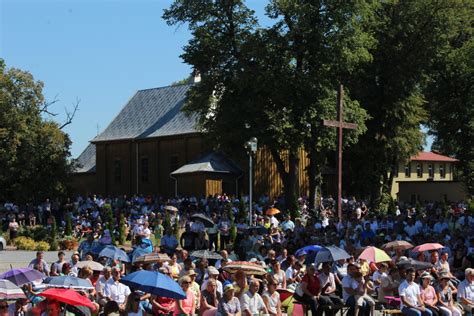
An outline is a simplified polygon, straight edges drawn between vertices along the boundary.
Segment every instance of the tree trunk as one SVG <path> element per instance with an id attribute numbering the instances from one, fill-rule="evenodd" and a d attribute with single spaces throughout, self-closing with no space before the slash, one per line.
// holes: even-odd
<path id="1" fill-rule="evenodd" d="M 285 163 L 282 159 L 278 150 L 274 149 L 271 149 L 271 153 L 274 160 L 276 164 L 278 172 L 282 181 L 283 182 L 286 208 L 293 214 L 291 215 L 296 215 L 297 207 L 297 199 L 296 195 L 299 190 L 295 189 L 298 183 L 298 172 L 299 160 L 298 151 L 289 150 L 288 160 L 289 159 L 288 163 L 289 167 L 287 172 L 285 167 Z"/>

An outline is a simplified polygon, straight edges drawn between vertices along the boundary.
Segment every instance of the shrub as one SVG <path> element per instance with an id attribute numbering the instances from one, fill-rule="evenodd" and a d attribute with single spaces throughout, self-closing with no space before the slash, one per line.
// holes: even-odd
<path id="1" fill-rule="evenodd" d="M 72 222 L 71 213 L 67 213 L 66 215 L 66 219 L 65 234 L 67 236 L 72 236 Z"/>
<path id="2" fill-rule="evenodd" d="M 119 236 L 118 241 L 120 245 L 124 245 L 125 243 L 126 238 L 125 233 L 125 218 L 124 214 L 122 214 L 120 215 L 119 230 Z"/>
<path id="3" fill-rule="evenodd" d="M 79 243 L 75 238 L 68 236 L 70 237 L 66 237 L 59 241 L 59 245 L 61 250 L 74 250 L 78 248 L 79 244 Z"/>
<path id="4" fill-rule="evenodd" d="M 22 236 L 15 238 L 15 244 L 18 250 L 35 250 L 36 246 L 36 244 L 34 240 L 28 237 Z"/>
<path id="5" fill-rule="evenodd" d="M 40 251 L 46 251 L 50 250 L 50 244 L 44 241 L 40 241 L 36 243 L 35 244 L 35 249 L 33 250 Z"/>
<path id="6" fill-rule="evenodd" d="M 50 248 L 51 250 L 56 251 L 58 247 L 57 236 L 58 233 L 57 228 L 56 219 L 57 218 L 53 217 L 51 228 L 51 235 L 50 240 L 51 238 Z"/>

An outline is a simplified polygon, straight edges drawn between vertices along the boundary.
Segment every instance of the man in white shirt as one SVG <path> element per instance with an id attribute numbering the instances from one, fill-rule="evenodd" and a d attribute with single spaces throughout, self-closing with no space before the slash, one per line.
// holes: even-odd
<path id="1" fill-rule="evenodd" d="M 106 285 L 111 279 L 111 268 L 106 266 L 103 270 L 104 275 L 100 277 L 97 281 L 95 286 L 97 301 L 99 305 L 104 306 L 107 302 L 107 301 L 104 295 L 104 290 Z"/>
<path id="2" fill-rule="evenodd" d="M 356 301 L 355 296 L 364 295 L 364 291 L 362 291 L 358 281 L 354 277 L 355 274 L 360 272 L 361 269 L 359 264 L 350 263 L 347 268 L 347 275 L 343 278 L 342 282 L 343 294 L 343 300 L 349 308 L 347 315 L 350 316 L 354 316 Z M 367 304 L 363 304 L 365 305 L 359 307 L 359 315 L 363 315 L 367 316 L 370 315 L 370 306 Z"/>
<path id="3" fill-rule="evenodd" d="M 467 316 L 469 312 L 471 316 L 474 310 L 474 269 L 468 268 L 465 272 L 465 280 L 460 283 L 458 287 L 457 300 L 462 306 Z"/>
<path id="4" fill-rule="evenodd" d="M 249 290 L 242 295 L 240 302 L 242 312 L 242 316 L 247 316 L 260 315 L 260 313 L 267 314 L 268 312 L 263 300 L 261 296 L 257 292 L 260 285 L 259 280 L 253 279 L 249 285 Z"/>
<path id="5" fill-rule="evenodd" d="M 114 301 L 118 304 L 120 312 L 125 312 L 125 305 L 127 298 L 131 292 L 129 287 L 119 282 L 120 278 L 121 278 L 120 271 L 116 266 L 112 270 L 112 279 L 109 280 L 105 286 L 104 291 L 104 296 L 107 301 Z"/>
<path id="6" fill-rule="evenodd" d="M 431 310 L 425 308 L 421 295 L 420 286 L 414 282 L 415 277 L 415 273 L 414 269 L 410 268 L 406 270 L 406 280 L 400 284 L 398 291 L 401 299 L 401 310 L 403 315 L 414 316 L 432 316 Z"/>
<path id="7" fill-rule="evenodd" d="M 331 311 L 335 316 L 340 308 L 341 309 L 344 305 L 344 301 L 335 294 L 336 290 L 335 275 L 330 271 L 331 267 L 330 263 L 326 262 L 327 263 L 323 263 L 321 272 L 318 276 L 320 283 L 321 288 L 325 291 L 321 293 L 318 303 L 321 305 L 331 306 Z"/>

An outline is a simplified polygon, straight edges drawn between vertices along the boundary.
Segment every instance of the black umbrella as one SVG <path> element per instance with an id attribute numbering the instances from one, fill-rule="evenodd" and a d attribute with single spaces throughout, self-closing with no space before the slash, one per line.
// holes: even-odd
<path id="1" fill-rule="evenodd" d="M 213 227 L 215 223 L 209 218 L 203 214 L 195 214 L 191 216 L 191 219 L 194 220 L 199 221 L 203 223 L 205 227 L 209 228 Z"/>
<path id="2" fill-rule="evenodd" d="M 428 269 L 433 267 L 433 265 L 431 263 L 420 261 L 415 260 L 411 258 L 406 258 L 408 259 L 401 260 L 395 264 L 398 266 L 398 267 L 406 269 L 408 268 L 412 268 L 416 270 L 423 270 Z"/>
<path id="3" fill-rule="evenodd" d="M 315 258 L 315 262 L 318 263 L 328 262 L 332 262 L 340 260 L 347 259 L 351 257 L 345 250 L 335 246 L 329 246 L 324 248 L 318 252 Z"/>
<path id="4" fill-rule="evenodd" d="M 251 226 L 253 227 L 249 227 L 248 230 L 249 233 L 252 233 L 252 231 L 257 230 L 258 235 L 263 235 L 268 233 L 268 229 L 263 226 Z"/>

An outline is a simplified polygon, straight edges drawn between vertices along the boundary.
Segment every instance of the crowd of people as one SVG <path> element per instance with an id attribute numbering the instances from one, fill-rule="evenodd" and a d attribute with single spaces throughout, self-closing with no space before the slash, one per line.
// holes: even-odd
<path id="1" fill-rule="evenodd" d="M 285 211 L 281 198 L 274 201 L 263 195 L 254 205 L 252 223 L 238 210 L 249 201 L 222 195 L 208 198 L 185 198 L 167 199 L 143 196 L 107 198 L 97 196 L 83 197 L 62 202 L 46 200 L 40 205 L 5 203 L 0 210 L 3 231 L 10 230 L 10 239 L 14 240 L 22 226 L 35 225 L 50 226 L 52 216 L 63 227 L 68 216 L 72 219 L 76 233 L 84 238 L 76 252 L 68 259 L 63 252 L 58 252 L 58 261 L 48 264 L 40 251 L 29 266 L 49 276 L 67 275 L 88 280 L 93 288 L 83 292 L 94 304 L 91 314 L 152 315 L 280 315 L 286 312 L 291 316 L 302 305 L 315 315 L 333 315 L 343 308 L 348 308 L 348 315 L 374 315 L 376 307 L 400 309 L 404 315 L 471 315 L 474 303 L 474 215 L 465 202 L 445 204 L 427 202 L 417 205 L 399 204 L 392 213 L 383 215 L 353 198 L 343 199 L 343 219 L 335 217 L 335 201 L 330 197 L 322 199 L 317 212 L 310 212 L 306 198 L 299 198 L 299 217 L 293 218 Z M 167 254 L 170 260 L 147 263 L 126 263 L 97 256 L 96 248 L 110 244 L 119 227 L 119 220 L 122 213 L 126 219 L 126 235 L 132 246 L 130 258 L 137 249 L 149 249 L 149 252 Z M 186 295 L 186 299 L 174 299 L 137 291 L 120 282 L 121 278 L 132 272 L 142 270 L 158 271 L 177 281 Z M 0 311 L 8 309 L 7 315 L 21 315 L 31 311 L 53 315 L 51 310 L 62 313 L 60 305 L 47 311 L 48 300 L 44 301 L 38 293 L 44 287 L 38 282 L 23 286 L 28 298 L 8 305 L 0 303 Z M 411 248 L 386 249 L 392 260 L 387 262 L 373 262 L 358 259 L 361 250 L 369 246 L 380 247 L 392 241 L 406 241 L 414 245 L 429 243 L 441 243 L 443 249 L 415 253 Z M 351 256 L 334 262 L 316 262 L 311 245 L 323 246 L 336 245 Z M 240 270 L 230 273 L 225 268 L 233 262 L 248 262 L 263 267 L 265 274 L 253 274 Z M 115 221 L 111 232 L 103 222 L 102 211 L 105 205 L 111 206 Z M 101 272 L 86 266 L 81 269 L 76 266 L 79 261 L 98 261 L 106 267 Z M 206 250 L 219 253 L 219 259 L 192 256 L 194 250 Z M 196 219 L 195 214 L 203 214 L 211 224 Z M 409 259 L 416 260 L 413 265 L 397 265 Z"/>

